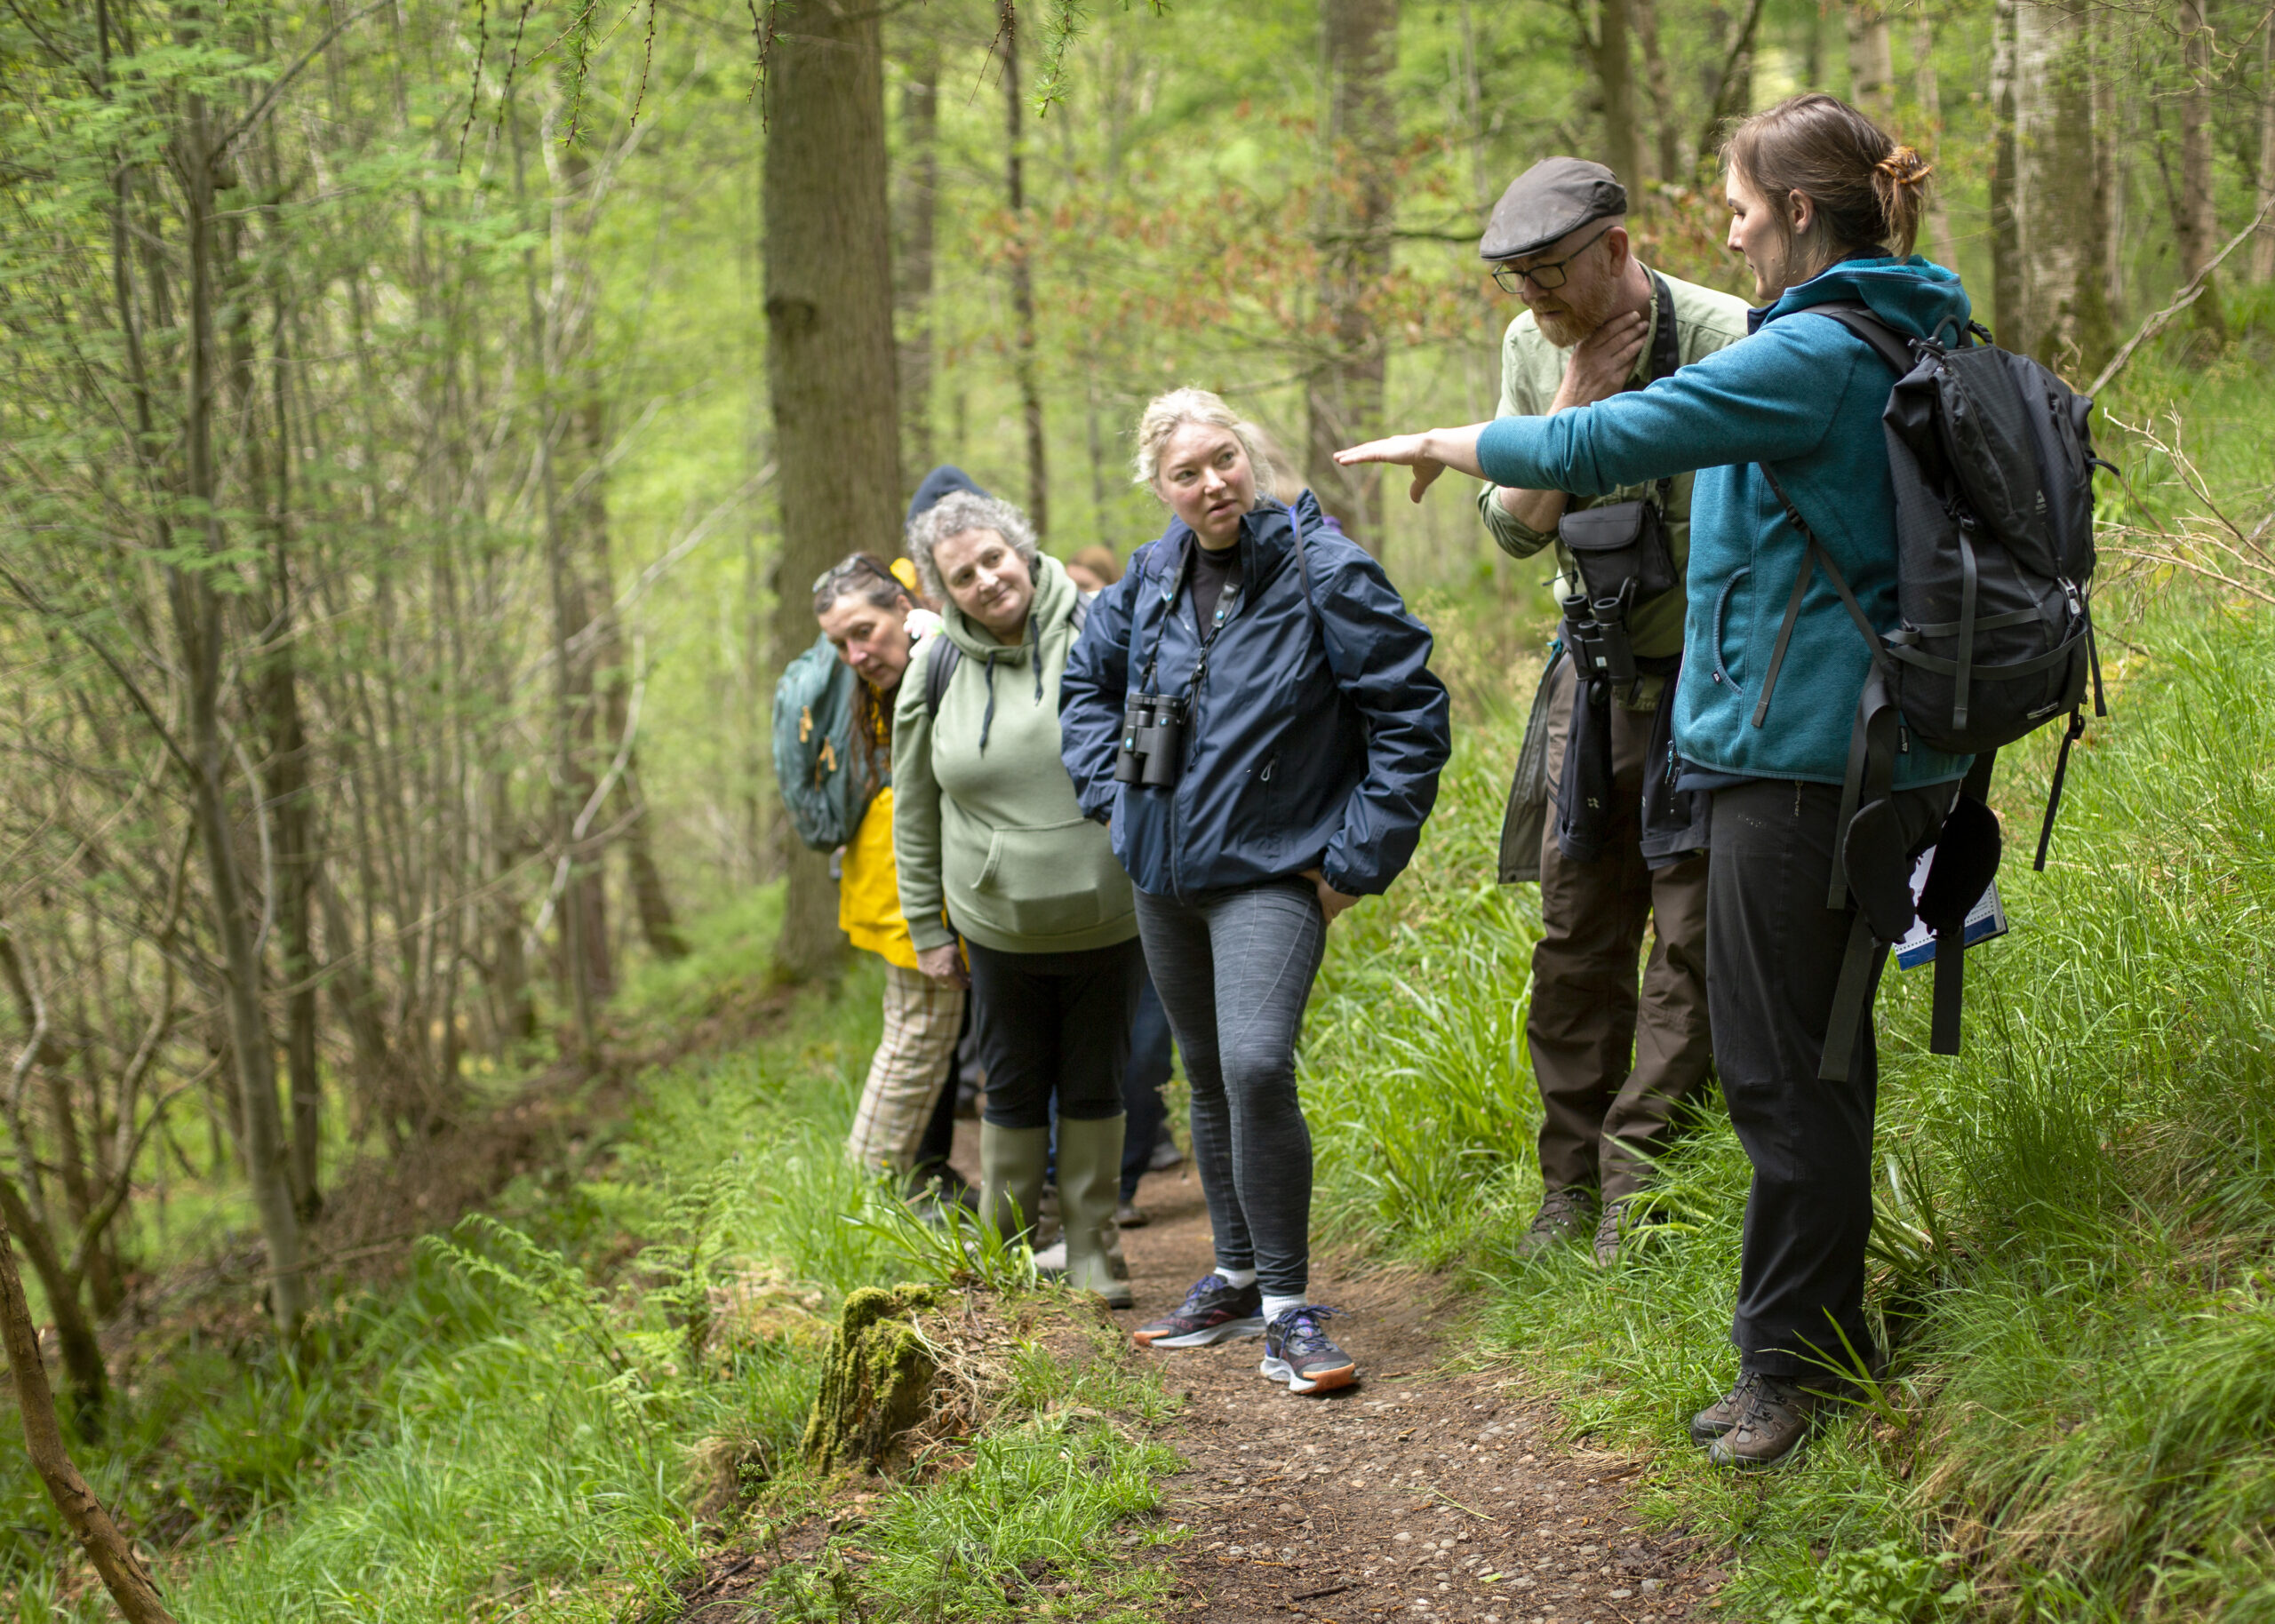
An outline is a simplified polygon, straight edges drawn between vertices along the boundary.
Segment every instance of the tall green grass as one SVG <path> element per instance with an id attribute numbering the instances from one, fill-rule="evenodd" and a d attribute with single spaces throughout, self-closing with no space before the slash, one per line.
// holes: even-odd
<path id="1" fill-rule="evenodd" d="M 402 1282 L 330 1304 L 298 1358 L 240 1348 L 182 1349 L 124 1407 L 125 1433 L 84 1456 L 103 1497 L 162 1550 L 161 1577 L 184 1624 L 267 1624 L 275 1619 L 393 1621 L 663 1620 L 679 1613 L 675 1588 L 751 1516 L 791 1517 L 820 1502 L 797 1452 L 838 1301 L 855 1288 L 965 1265 L 845 1161 L 842 1138 L 878 1029 L 881 972 L 865 960 L 834 990 L 803 996 L 771 1038 L 649 1074 L 595 1173 L 571 1179 L 554 1168 L 516 1182 L 490 1211 L 422 1244 Z M 1153 1508 L 1173 1456 L 1142 1433 L 1176 1406 L 1157 1383 L 1098 1357 L 1056 1362 L 1030 1344 L 1016 1351 L 1003 1418 L 970 1440 L 963 1468 L 886 1496 L 868 1517 L 835 1531 L 818 1560 L 782 1569 L 769 1594 L 787 1617 L 1010 1618 L 1037 1585 L 1070 1586 L 1091 1616 L 1138 1620 L 1166 1581 L 1161 1569 L 1125 1559 L 1161 1531 L 1112 1534 L 1115 1522 Z M 28 1472 L 0 1476 L 0 1618 L 90 1620 L 109 1616 Z M 655 969 L 635 983 L 619 1014 L 694 1019 L 762 984 L 775 900 L 761 894 L 696 924 L 697 962 Z M 1031 1265 L 996 1245 L 981 1260 L 999 1286 L 1032 1287 Z"/>
<path id="2" fill-rule="evenodd" d="M 1880 1006 L 1882 1177 L 1872 1302 L 1898 1353 L 1885 1405 L 1832 1425 L 1800 1466 L 1766 1486 L 1715 1477 L 1682 1441 L 1687 1413 L 1728 1382 L 1736 1360 L 1727 1339 L 1748 1167 L 1716 1105 L 1665 1161 L 1658 1198 L 1673 1221 L 1604 1273 L 1575 1247 L 1520 1267 L 1507 1250 L 1539 1192 L 1529 1146 L 1538 1117 L 1521 1038 L 1536 890 L 1492 888 L 1498 785 L 1519 728 L 1505 715 L 1467 730 L 1415 874 L 1337 936 L 1310 1028 L 1306 1085 L 1322 1125 L 1322 1206 L 1342 1230 L 1425 1259 L 1465 1263 L 1490 1348 L 1565 1402 L 1571 1428 L 1664 1451 L 1651 1480 L 1657 1514 L 1720 1531 L 1740 1548 L 1740 1612 L 1926 1619 L 1966 1604 L 1979 1617 L 2058 1618 L 2275 1617 L 2275 624 L 2182 595 L 2122 633 L 2135 649 L 2111 661 L 2114 712 L 2074 754 L 2048 871 L 2029 871 L 2052 741 L 2008 752 L 1997 795 L 2011 843 L 2001 884 L 2014 932 L 1970 953 L 1967 1053 L 1953 1060 L 1926 1053 L 1927 980 L 1891 971 Z"/>

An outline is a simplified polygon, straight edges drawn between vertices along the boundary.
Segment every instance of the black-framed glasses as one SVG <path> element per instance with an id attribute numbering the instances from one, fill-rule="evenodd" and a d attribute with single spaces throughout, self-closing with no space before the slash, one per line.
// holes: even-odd
<path id="1" fill-rule="evenodd" d="M 1566 267 L 1599 242 L 1618 223 L 1616 219 L 1562 259 L 1538 265 L 1521 270 L 1509 265 L 1496 266 L 1492 273 L 1493 280 L 1505 292 L 1521 294 L 1525 282 L 1530 281 L 1535 287 L 1544 291 L 1554 291 L 1563 286 L 1568 280 Z"/>
<path id="2" fill-rule="evenodd" d="M 816 577 L 810 589 L 812 594 L 818 595 L 833 585 L 862 574 L 868 574 L 884 582 L 895 591 L 905 594 L 907 589 L 897 577 L 866 554 L 856 553 L 831 566 Z"/>

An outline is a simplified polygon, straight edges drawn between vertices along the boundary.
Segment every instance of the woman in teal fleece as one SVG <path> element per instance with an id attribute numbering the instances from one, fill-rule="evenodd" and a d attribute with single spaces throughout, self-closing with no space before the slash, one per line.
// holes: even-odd
<path id="1" fill-rule="evenodd" d="M 1862 1312 L 1876 1069 L 1870 1015 L 1861 1024 L 1845 1083 L 1816 1077 L 1853 911 L 1825 908 L 1853 722 L 1872 655 L 1824 569 L 1810 569 L 1770 707 L 1760 704 L 1767 666 L 1808 554 L 1768 469 L 1881 631 L 1898 626 L 1894 502 L 1880 418 L 1894 376 L 1869 346 L 1812 306 L 1856 301 L 1903 331 L 1952 346 L 1966 342 L 1970 304 L 1954 273 L 1909 255 L 1924 204 L 1928 166 L 1847 103 L 1814 93 L 1793 98 L 1742 123 L 1725 149 L 1730 239 L 1758 282 L 1752 336 L 1648 386 L 1575 410 L 1393 438 L 1341 452 L 1338 460 L 1410 466 L 1415 499 L 1448 466 L 1506 486 L 1596 493 L 1696 468 L 1688 576 L 1687 651 L 1673 720 L 1684 786 L 1712 792 L 1706 973 L 1714 1055 L 1733 1121 L 1753 1165 L 1733 1339 L 1740 1352 L 1739 1380 L 1726 1397 L 1694 1418 L 1693 1435 L 1720 1464 L 1759 1469 L 1792 1459 L 1833 1374 L 1877 1359 Z M 1969 763 L 1910 741 L 1896 765 L 1896 809 L 1908 841 L 1930 842 Z"/>

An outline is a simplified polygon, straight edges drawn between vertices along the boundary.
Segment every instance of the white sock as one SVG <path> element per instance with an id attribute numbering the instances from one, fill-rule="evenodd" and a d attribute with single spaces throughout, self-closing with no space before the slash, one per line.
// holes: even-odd
<path id="1" fill-rule="evenodd" d="M 1236 1289 L 1242 1289 L 1254 1284 L 1257 1278 L 1256 1270 L 1252 1267 L 1245 1269 L 1232 1269 L 1219 1263 L 1215 1266 L 1214 1272 Z"/>
<path id="2" fill-rule="evenodd" d="M 1268 1325 L 1284 1312 L 1306 1306 L 1307 1299 L 1303 1296 L 1278 1296 L 1266 1294 L 1262 1298 L 1262 1313 Z"/>

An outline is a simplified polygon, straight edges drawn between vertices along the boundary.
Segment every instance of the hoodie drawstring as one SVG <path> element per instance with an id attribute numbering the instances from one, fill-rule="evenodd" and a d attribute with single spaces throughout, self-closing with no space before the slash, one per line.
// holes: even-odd
<path id="1" fill-rule="evenodd" d="M 985 658 L 985 681 L 986 698 L 978 744 L 979 754 L 984 755 L 988 743 L 995 705 L 994 677 L 998 650 L 989 650 Z M 1034 703 L 1041 706 L 1045 697 L 1042 667 L 1042 657 L 1040 643 L 1039 617 L 1031 613 L 1028 620 L 1027 639 L 1034 677 Z"/>

